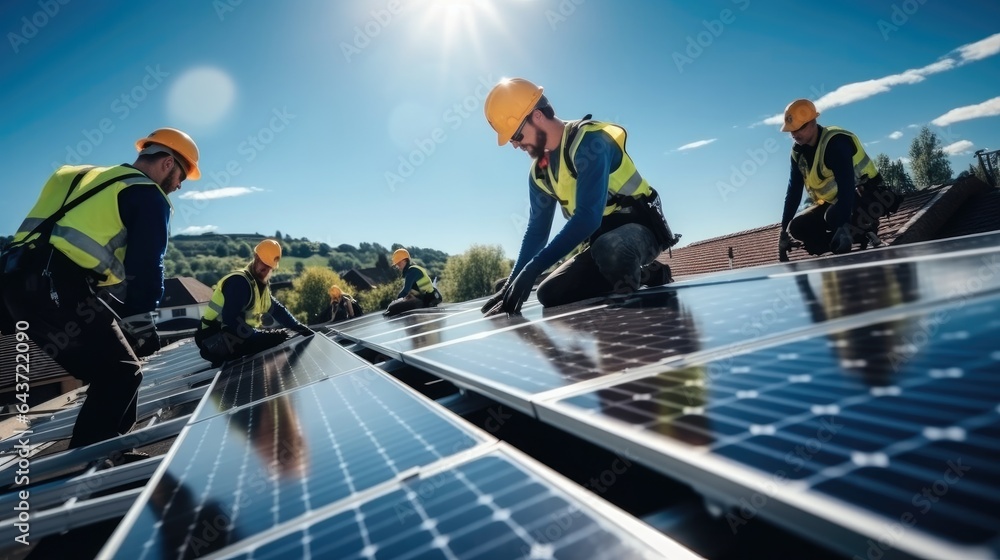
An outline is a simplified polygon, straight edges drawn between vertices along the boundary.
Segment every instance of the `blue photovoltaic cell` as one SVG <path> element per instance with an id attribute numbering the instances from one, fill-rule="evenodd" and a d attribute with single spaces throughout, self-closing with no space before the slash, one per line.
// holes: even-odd
<path id="1" fill-rule="evenodd" d="M 999 252 L 872 267 L 821 271 L 798 275 L 740 282 L 738 291 L 728 284 L 694 285 L 640 293 L 630 301 L 576 314 L 565 314 L 575 306 L 565 306 L 542 313 L 550 318 L 532 321 L 520 317 L 499 322 L 495 326 L 524 325 L 478 338 L 407 353 L 404 360 L 417 366 L 439 364 L 446 370 L 442 375 L 471 376 L 532 394 L 692 354 L 755 341 L 845 317 L 922 302 L 947 300 L 958 294 L 1000 288 L 1000 273 L 970 280 L 967 271 L 1000 269 Z"/>
<path id="2" fill-rule="evenodd" d="M 995 452 L 1000 445 L 1000 350 L 1000 296 L 958 297 L 949 305 L 852 329 L 846 329 L 701 364 L 694 364 L 565 399 L 562 403 L 585 411 L 590 423 L 613 418 L 645 431 L 701 448 L 761 472 L 803 482 L 807 487 L 896 521 L 907 512 L 917 519 L 916 528 L 964 545 L 987 545 L 1000 537 L 1000 463 Z"/>
<path id="3" fill-rule="evenodd" d="M 244 560 L 291 558 L 454 558 L 469 559 L 546 558 L 623 560 L 633 558 L 660 558 L 662 553 L 631 536 L 506 457 L 493 455 L 477 459 L 424 480 L 417 481 L 344 511 L 313 519 L 291 532 L 234 556 Z"/>
<path id="4" fill-rule="evenodd" d="M 345 349 L 323 337 L 300 337 L 276 348 L 228 365 L 223 369 L 198 415 L 197 421 L 230 409 L 273 396 L 340 373 L 366 367 L 366 363 Z"/>
<path id="5" fill-rule="evenodd" d="M 179 440 L 165 472 L 150 484 L 156 485 L 115 554 L 121 557 L 153 559 L 203 555 L 392 479 L 408 469 L 428 464 L 479 444 L 479 440 L 421 398 L 375 370 L 367 369 L 329 378 L 190 425 Z"/>

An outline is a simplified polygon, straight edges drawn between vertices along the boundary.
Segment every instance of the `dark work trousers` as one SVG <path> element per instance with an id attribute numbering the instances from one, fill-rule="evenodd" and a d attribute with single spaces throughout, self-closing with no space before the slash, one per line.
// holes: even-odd
<path id="1" fill-rule="evenodd" d="M 792 237 L 802 242 L 805 249 L 811 254 L 819 255 L 829 251 L 833 233 L 839 223 L 843 223 L 844 209 L 839 208 L 840 201 L 834 204 L 813 205 L 794 217 L 789 224 L 788 231 Z M 902 198 L 879 185 L 869 185 L 862 189 L 861 195 L 853 197 L 854 202 L 850 214 L 850 232 L 854 242 L 860 242 L 867 231 L 877 233 L 880 218 L 897 210 Z"/>
<path id="2" fill-rule="evenodd" d="M 395 316 L 405 312 L 417 309 L 435 306 L 441 301 L 433 295 L 424 296 L 422 295 L 416 295 L 412 292 L 403 297 L 392 301 L 387 307 L 385 315 L 390 316 Z"/>
<path id="3" fill-rule="evenodd" d="M 611 293 L 628 294 L 638 289 L 642 281 L 642 267 L 652 262 L 662 252 L 651 230 L 642 224 L 630 223 L 621 226 L 602 235 L 585 250 L 560 266 L 539 285 L 537 292 L 538 301 L 545 307 L 561 305 Z"/>
<path id="4" fill-rule="evenodd" d="M 74 427 L 70 447 L 81 447 L 129 432 L 136 422 L 137 392 L 142 379 L 139 362 L 114 319 L 113 315 L 93 294 L 81 269 L 58 251 L 53 250 L 54 256 L 50 267 L 52 281 L 59 297 L 58 305 L 51 299 L 49 278 L 41 276 L 42 265 L 33 264 L 26 271 L 7 275 L 2 299 L 14 320 L 27 322 L 27 335 L 71 375 L 89 384 L 87 395 Z"/>

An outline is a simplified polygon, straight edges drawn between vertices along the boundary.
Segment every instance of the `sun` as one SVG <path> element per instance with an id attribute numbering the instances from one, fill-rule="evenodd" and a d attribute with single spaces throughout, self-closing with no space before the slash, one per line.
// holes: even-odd
<path id="1" fill-rule="evenodd" d="M 479 27 L 484 23 L 496 23 L 499 18 L 493 0 L 416 0 L 413 7 L 420 18 L 417 31 L 421 40 L 425 40 L 429 37 L 436 37 L 440 42 L 442 50 L 446 53 L 471 52 L 481 54 L 481 46 L 477 38 L 480 34 Z"/>

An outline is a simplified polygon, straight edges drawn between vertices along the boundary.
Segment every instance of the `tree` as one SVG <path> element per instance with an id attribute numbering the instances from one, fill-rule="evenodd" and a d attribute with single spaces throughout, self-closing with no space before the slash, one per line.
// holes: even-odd
<path id="1" fill-rule="evenodd" d="M 925 125 L 912 142 L 909 150 L 910 164 L 916 186 L 921 188 L 948 183 L 952 177 L 952 170 L 946 154 L 941 147 L 941 143 L 936 134 Z"/>
<path id="2" fill-rule="evenodd" d="M 276 230 L 275 234 L 274 235 L 274 239 L 281 241 L 283 238 L 281 233 L 280 230 Z"/>
<path id="3" fill-rule="evenodd" d="M 300 275 L 304 272 L 305 266 L 301 260 L 295 262 L 295 267 L 294 265 L 296 275 Z"/>
<path id="4" fill-rule="evenodd" d="M 470 300 L 492 294 L 496 280 L 508 276 L 513 265 L 504 256 L 503 249 L 498 245 L 473 245 L 463 254 L 450 257 L 445 265 L 442 282 L 442 294 L 445 300 L 457 302 Z"/>
<path id="5" fill-rule="evenodd" d="M 907 194 L 915 191 L 916 187 L 909 175 L 905 170 L 903 163 L 899 160 L 891 160 L 885 153 L 880 153 L 875 159 L 875 164 L 886 186 L 898 194 Z"/>
<path id="6" fill-rule="evenodd" d="M 329 304 L 329 288 L 333 285 L 346 286 L 345 282 L 336 272 L 324 267 L 306 267 L 302 273 L 292 283 L 292 291 L 294 295 L 287 300 L 293 303 L 288 304 L 293 313 L 300 317 L 303 312 L 309 321 L 313 321 Z"/>
<path id="7" fill-rule="evenodd" d="M 353 294 L 366 313 L 385 309 L 391 301 L 395 299 L 402 288 L 403 282 L 403 278 L 398 278 L 392 282 L 377 286 L 373 289 Z"/>
<path id="8" fill-rule="evenodd" d="M 229 256 L 229 249 L 225 243 L 220 242 L 216 246 L 214 252 L 216 256 L 221 257 L 225 257 Z"/>
<path id="9" fill-rule="evenodd" d="M 321 242 L 318 247 L 318 255 L 325 257 L 329 256 L 331 250 L 331 246 L 324 242 Z"/>
<path id="10" fill-rule="evenodd" d="M 250 258 L 252 254 L 252 249 L 246 242 L 240 243 L 236 252 L 239 257 L 246 259 Z"/>

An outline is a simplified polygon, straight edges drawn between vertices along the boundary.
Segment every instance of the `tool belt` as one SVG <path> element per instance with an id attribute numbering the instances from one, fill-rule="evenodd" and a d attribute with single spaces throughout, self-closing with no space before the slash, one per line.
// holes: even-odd
<path id="1" fill-rule="evenodd" d="M 680 236 L 673 233 L 662 211 L 662 203 L 657 192 L 654 188 L 650 194 L 639 197 L 613 195 L 608 202 L 616 204 L 620 207 L 618 211 L 604 217 L 600 226 L 590 238 L 591 244 L 602 235 L 623 225 L 631 223 L 636 223 L 646 226 L 652 232 L 661 251 L 667 250 L 677 243 Z"/>

